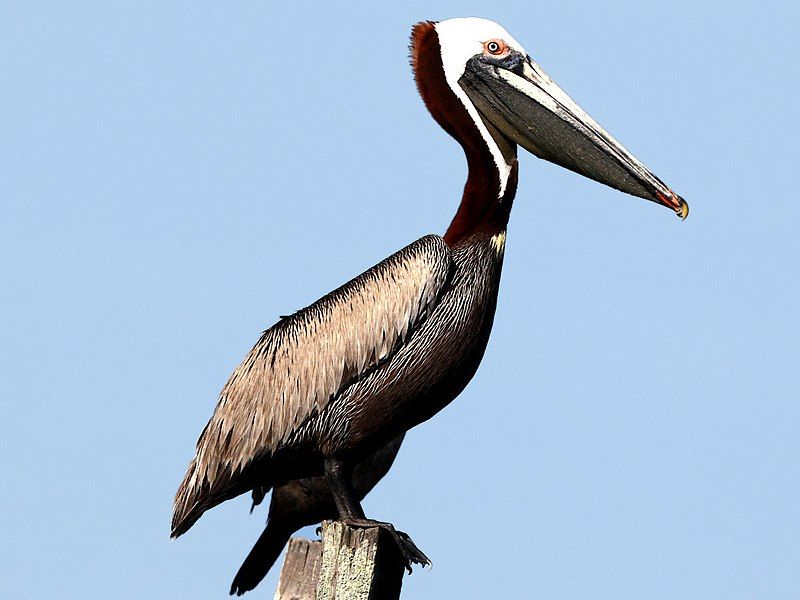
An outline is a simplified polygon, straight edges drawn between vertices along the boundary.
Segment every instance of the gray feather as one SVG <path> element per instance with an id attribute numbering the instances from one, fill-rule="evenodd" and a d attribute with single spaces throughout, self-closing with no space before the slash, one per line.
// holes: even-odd
<path id="1" fill-rule="evenodd" d="M 193 515 L 190 523 L 182 524 L 190 513 L 199 513 L 231 495 L 226 493 L 240 472 L 255 460 L 270 455 L 285 445 L 310 418 L 322 412 L 343 390 L 390 356 L 428 315 L 439 301 L 452 267 L 450 251 L 440 236 L 428 235 L 411 244 L 313 304 L 280 321 L 264 333 L 224 386 L 214 414 L 198 440 L 196 454 L 175 497 L 173 524 L 174 536 L 184 531 L 200 514 Z"/>

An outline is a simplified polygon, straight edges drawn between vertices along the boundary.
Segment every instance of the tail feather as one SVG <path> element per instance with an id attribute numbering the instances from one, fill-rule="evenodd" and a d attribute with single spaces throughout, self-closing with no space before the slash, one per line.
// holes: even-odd
<path id="1" fill-rule="evenodd" d="M 269 520 L 266 527 L 239 569 L 231 585 L 230 594 L 240 596 L 246 592 L 254 589 L 263 579 L 277 560 L 292 535 L 297 529 L 273 518 Z"/>

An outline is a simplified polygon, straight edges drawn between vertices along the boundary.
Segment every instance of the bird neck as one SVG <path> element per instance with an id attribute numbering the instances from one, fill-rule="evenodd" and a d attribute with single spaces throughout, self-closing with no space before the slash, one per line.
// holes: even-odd
<path id="1" fill-rule="evenodd" d="M 518 165 L 516 157 L 516 145 L 481 118 L 473 104 L 456 82 L 449 83 L 443 67 L 441 49 L 434 22 L 422 22 L 413 27 L 411 43 L 411 60 L 418 89 L 423 100 L 430 113 L 443 129 L 461 144 L 467 160 L 468 174 L 460 206 L 444 237 L 445 242 L 451 247 L 476 234 L 487 234 L 491 237 L 505 231 L 516 190 Z"/>
<path id="2" fill-rule="evenodd" d="M 492 238 L 506 230 L 514 197 L 516 192 L 518 177 L 518 164 L 515 158 L 511 161 L 509 175 L 503 194 L 499 196 L 499 181 L 498 170 L 491 157 L 481 156 L 476 152 L 470 152 L 465 145 L 469 172 L 460 205 L 444 236 L 445 242 L 452 247 L 469 237 L 482 234 Z"/>

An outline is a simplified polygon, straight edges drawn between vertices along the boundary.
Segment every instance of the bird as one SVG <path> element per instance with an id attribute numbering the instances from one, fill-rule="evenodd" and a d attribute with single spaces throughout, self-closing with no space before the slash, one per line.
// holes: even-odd
<path id="1" fill-rule="evenodd" d="M 250 491 L 256 504 L 272 489 L 272 505 L 265 535 L 270 538 L 270 526 L 282 534 L 256 544 L 230 590 L 235 593 L 247 591 L 274 561 L 287 538 L 286 531 L 310 519 L 334 517 L 353 527 L 381 527 L 394 539 L 410 573 L 413 564 L 428 565 L 430 561 L 409 536 L 389 523 L 365 517 L 360 501 L 391 465 L 374 458 L 410 429 L 431 418 L 461 393 L 482 361 L 495 316 L 510 213 L 519 185 L 518 149 L 626 193 L 662 205 L 685 220 L 689 205 L 609 134 L 548 76 L 517 40 L 495 21 L 471 17 L 417 23 L 411 31 L 410 60 L 418 92 L 434 120 L 462 146 L 469 171 L 455 215 L 443 235 L 431 234 L 418 239 L 309 306 L 283 318 L 264 332 L 224 385 L 214 412 L 197 441 L 196 450 L 174 499 L 171 537 L 183 535 L 209 508 Z M 320 502 L 309 502 L 307 511 L 292 500 L 309 480 Z"/>

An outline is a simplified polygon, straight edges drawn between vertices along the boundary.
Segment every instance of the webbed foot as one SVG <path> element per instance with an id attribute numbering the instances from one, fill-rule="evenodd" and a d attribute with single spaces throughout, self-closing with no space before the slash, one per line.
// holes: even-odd
<path id="1" fill-rule="evenodd" d="M 412 572 L 412 564 L 418 564 L 424 567 L 431 567 L 432 564 L 430 560 L 415 544 L 408 534 L 398 530 L 390 523 L 373 520 L 374 519 L 342 519 L 342 522 L 351 527 L 366 528 L 378 527 L 388 532 L 394 540 L 404 560 L 406 568 L 409 574 Z"/>

